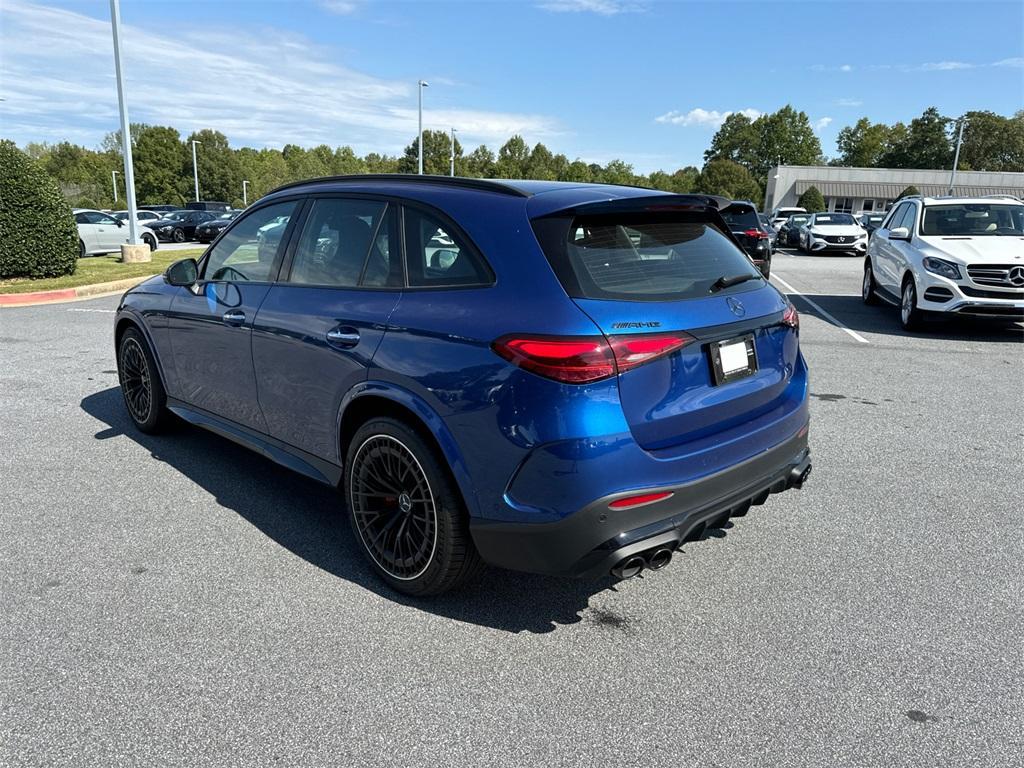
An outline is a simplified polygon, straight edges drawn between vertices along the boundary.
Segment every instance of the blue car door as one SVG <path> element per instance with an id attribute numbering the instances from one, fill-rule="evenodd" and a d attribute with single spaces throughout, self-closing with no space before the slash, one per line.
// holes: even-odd
<path id="1" fill-rule="evenodd" d="M 368 366 L 384 335 L 388 319 L 402 297 L 403 276 L 398 232 L 399 208 L 383 199 L 356 197 L 323 196 L 312 199 L 305 220 L 292 242 L 279 281 L 270 288 L 256 316 L 252 339 L 253 361 L 261 406 L 270 436 L 324 460 L 339 464 L 339 416 L 343 398 L 353 385 L 366 378 Z"/>
<path id="2" fill-rule="evenodd" d="M 251 349 L 251 332 L 258 309 L 265 299 L 278 270 L 289 223 L 296 217 L 300 200 L 291 200 L 257 208 L 239 219 L 206 255 L 200 266 L 200 281 L 193 287 L 179 288 L 171 303 L 168 320 L 175 373 L 175 391 L 168 393 L 187 404 L 261 432 L 266 432 L 266 425 L 259 408 Z"/>

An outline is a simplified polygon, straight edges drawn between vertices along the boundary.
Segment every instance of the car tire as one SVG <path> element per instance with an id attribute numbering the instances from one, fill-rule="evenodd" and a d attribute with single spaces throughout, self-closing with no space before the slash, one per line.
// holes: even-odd
<path id="1" fill-rule="evenodd" d="M 83 240 L 80 239 L 79 246 L 79 258 L 84 258 L 86 255 L 86 247 Z"/>
<path id="2" fill-rule="evenodd" d="M 140 331 L 130 327 L 122 336 L 118 344 L 117 357 L 118 376 L 126 408 L 132 421 L 139 430 L 148 434 L 157 434 L 166 427 L 171 415 L 166 406 L 166 395 L 155 360 L 147 342 Z"/>
<path id="3" fill-rule="evenodd" d="M 904 281 L 901 294 L 900 313 L 901 324 L 904 330 L 911 331 L 917 330 L 921 327 L 923 318 L 923 312 L 918 308 L 916 291 L 916 287 L 913 278 L 909 276 Z"/>
<path id="4" fill-rule="evenodd" d="M 873 271 L 870 259 L 866 259 L 864 266 L 864 276 L 862 282 L 862 300 L 865 305 L 873 306 L 879 303 L 876 293 L 876 286 L 873 275 Z"/>
<path id="5" fill-rule="evenodd" d="M 156 238 L 150 235 L 144 235 L 142 238 L 143 242 L 148 246 L 151 252 L 157 250 L 157 245 Z"/>
<path id="6" fill-rule="evenodd" d="M 437 595 L 454 589 L 477 575 L 483 564 L 469 534 L 468 517 L 460 493 L 445 462 L 436 449 L 408 425 L 395 419 L 382 417 L 369 420 L 358 429 L 350 441 L 346 452 L 344 490 L 351 526 L 357 542 L 374 570 L 392 589 L 413 596 Z"/>
<path id="7" fill-rule="evenodd" d="M 186 237 L 184 232 L 181 228 L 177 228 L 173 230 L 172 236 L 172 240 L 176 243 L 185 243 Z"/>

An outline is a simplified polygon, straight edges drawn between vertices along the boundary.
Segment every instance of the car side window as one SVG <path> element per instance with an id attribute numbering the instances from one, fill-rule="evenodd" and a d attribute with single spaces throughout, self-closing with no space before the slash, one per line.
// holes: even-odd
<path id="1" fill-rule="evenodd" d="M 98 220 L 96 223 L 108 225 L 118 226 L 118 220 L 111 216 L 104 214 L 98 214 Z"/>
<path id="2" fill-rule="evenodd" d="M 297 201 L 287 201 L 263 207 L 238 220 L 209 253 L 204 268 L 203 279 L 214 281 L 268 281 L 289 222 L 297 207 Z"/>
<path id="3" fill-rule="evenodd" d="M 77 224 L 86 224 L 90 223 L 86 213 L 79 213 L 75 215 L 75 220 Z"/>
<path id="4" fill-rule="evenodd" d="M 350 198 L 319 198 L 314 200 L 295 251 L 288 279 L 289 283 L 353 288 L 358 286 L 399 287 L 402 283 L 401 264 L 397 257 L 394 207 L 383 201 Z"/>
<path id="5" fill-rule="evenodd" d="M 910 203 L 904 204 L 905 209 L 896 227 L 906 227 L 912 234 L 916 210 L 914 205 Z"/>
<path id="6" fill-rule="evenodd" d="M 405 207 L 405 242 L 407 262 L 408 284 L 414 287 L 488 285 L 492 283 L 491 274 L 478 255 L 463 243 L 437 218 L 416 208 Z"/>
<path id="7" fill-rule="evenodd" d="M 884 229 L 891 230 L 899 226 L 899 222 L 901 221 L 908 203 L 899 203 L 890 213 L 888 218 L 884 224 Z"/>

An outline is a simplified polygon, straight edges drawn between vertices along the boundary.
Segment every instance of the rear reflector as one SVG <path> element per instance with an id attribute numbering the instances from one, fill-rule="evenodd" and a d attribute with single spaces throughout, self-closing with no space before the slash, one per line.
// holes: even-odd
<path id="1" fill-rule="evenodd" d="M 661 334 L 643 334 L 607 337 L 603 336 L 552 337 L 530 336 L 507 336 L 493 342 L 492 347 L 495 353 L 512 363 L 541 376 L 565 383 L 586 383 L 598 381 L 632 369 L 684 347 L 693 342 L 694 338 L 682 332 Z"/>
<path id="2" fill-rule="evenodd" d="M 672 492 L 659 492 L 627 497 L 614 501 L 609 504 L 609 508 L 618 510 L 631 508 L 652 503 L 666 499 L 674 495 Z"/>
<path id="3" fill-rule="evenodd" d="M 782 319 L 782 324 L 794 328 L 799 328 L 799 315 L 794 305 L 789 304 L 785 310 Z"/>

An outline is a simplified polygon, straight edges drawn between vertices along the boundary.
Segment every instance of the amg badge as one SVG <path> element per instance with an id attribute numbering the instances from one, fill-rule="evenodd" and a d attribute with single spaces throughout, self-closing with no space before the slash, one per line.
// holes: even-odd
<path id="1" fill-rule="evenodd" d="M 660 321 L 647 321 L 645 322 L 617 322 L 612 324 L 612 329 L 629 329 L 652 328 L 657 328 L 661 326 Z"/>

